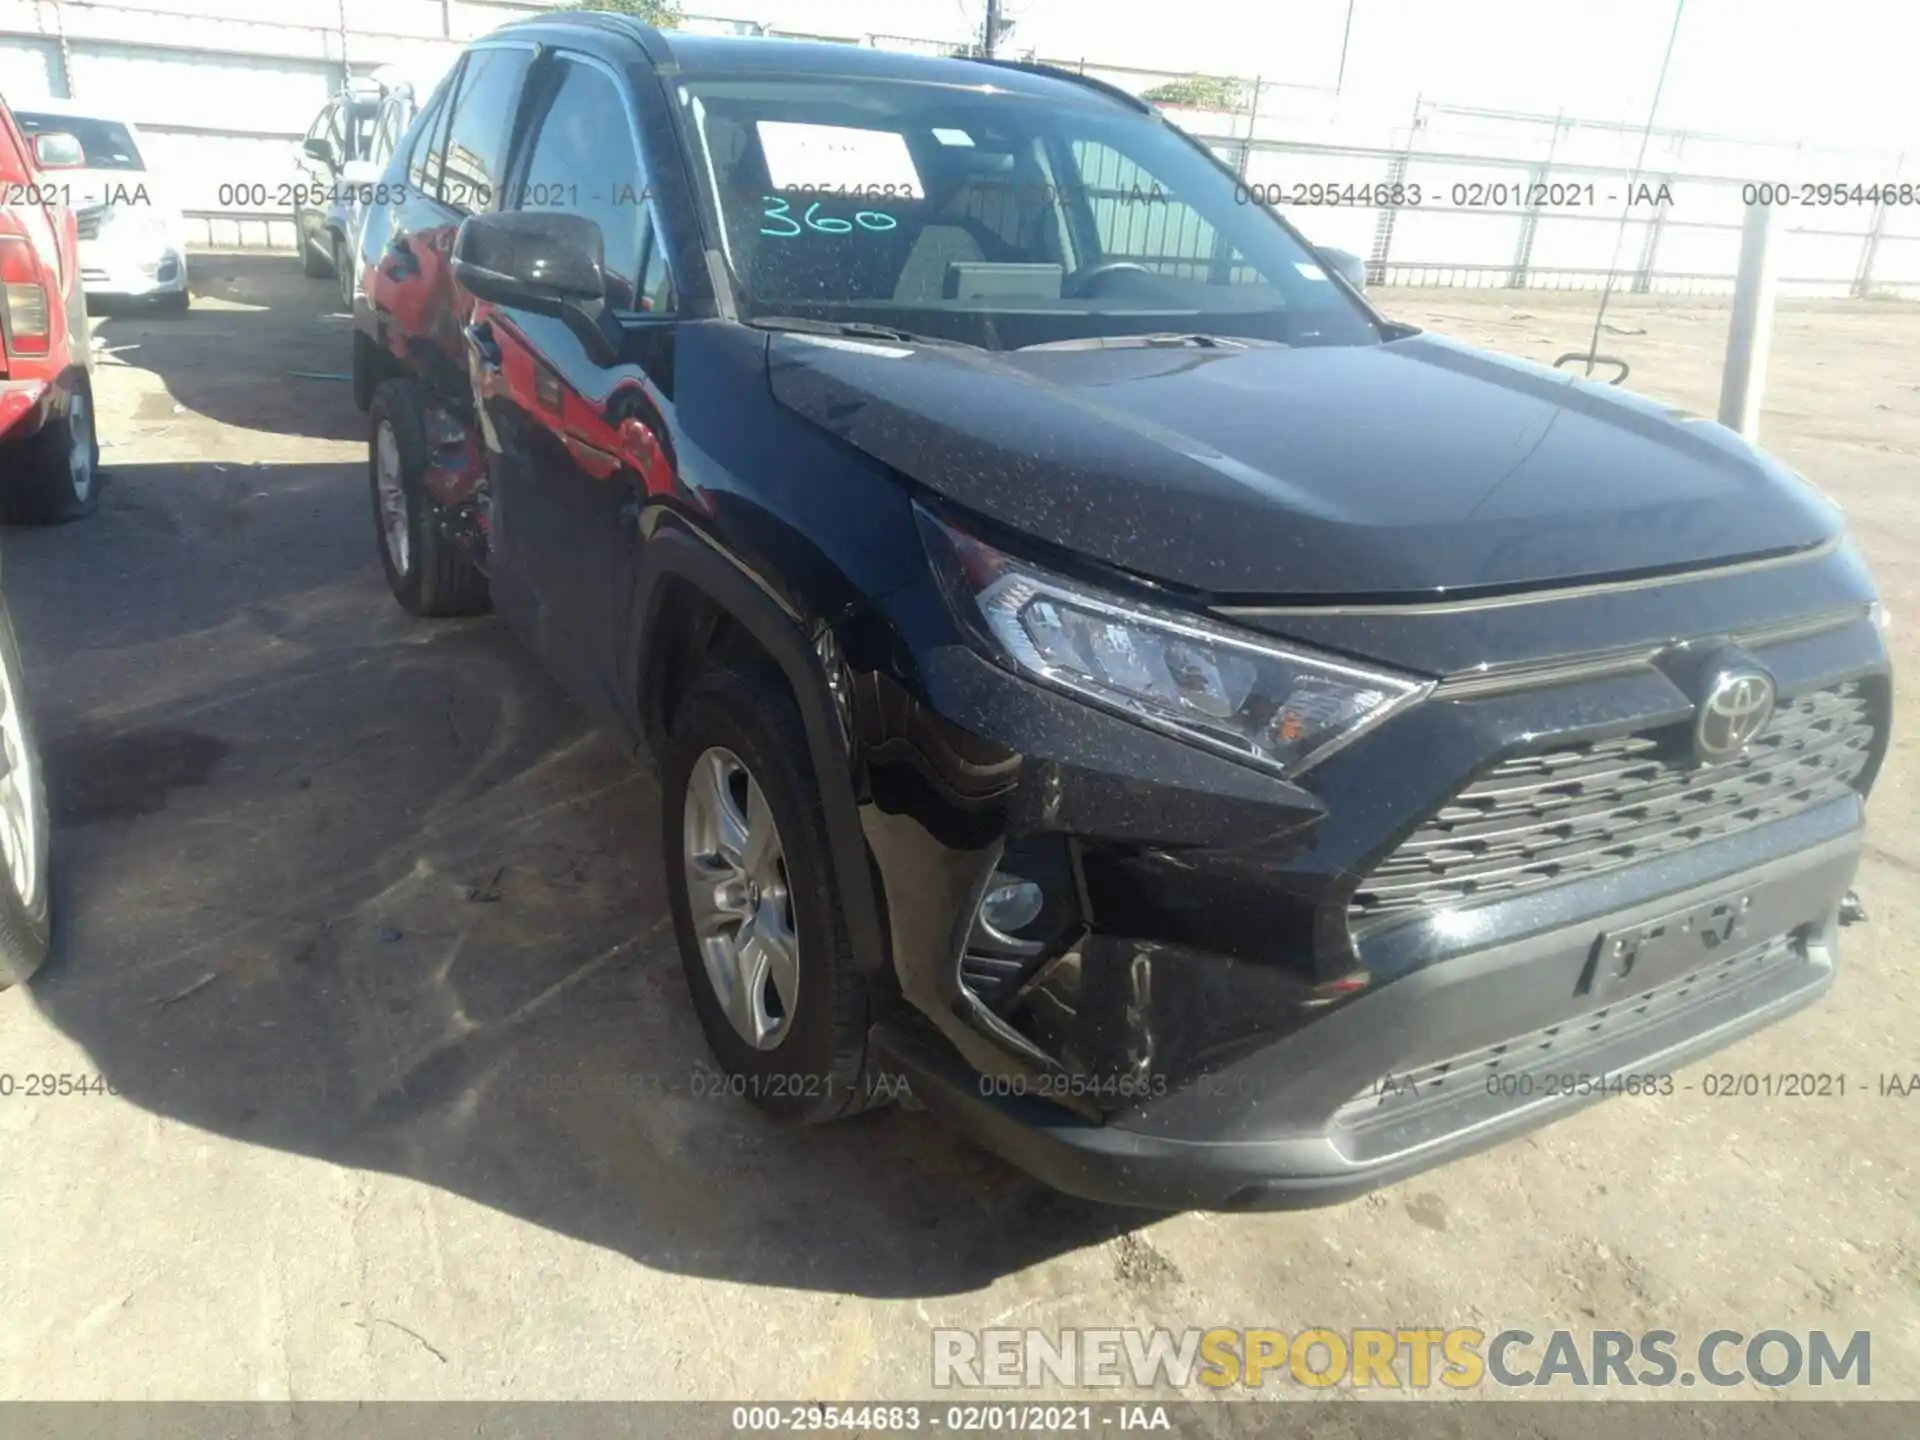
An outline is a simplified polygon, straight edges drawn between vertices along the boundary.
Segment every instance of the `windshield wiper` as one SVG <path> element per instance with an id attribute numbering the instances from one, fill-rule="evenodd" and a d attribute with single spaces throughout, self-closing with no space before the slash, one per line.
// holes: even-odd
<path id="1" fill-rule="evenodd" d="M 804 317 L 776 316 L 756 316 L 747 323 L 755 327 L 785 332 L 834 336 L 874 341 L 981 348 L 963 341 L 919 333 L 877 323 L 861 321 L 831 321 Z"/>
<path id="2" fill-rule="evenodd" d="M 1236 349 L 1283 346 L 1284 342 L 1270 340 L 1195 333 L 1166 332 L 1161 333 L 1096 336 L 1040 343 L 1019 347 L 1023 350 L 1036 351 L 1116 348 L 1185 348 Z"/>

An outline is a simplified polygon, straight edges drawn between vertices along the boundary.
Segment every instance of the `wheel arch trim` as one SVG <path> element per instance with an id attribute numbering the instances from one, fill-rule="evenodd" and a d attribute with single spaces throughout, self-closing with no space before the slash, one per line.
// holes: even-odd
<path id="1" fill-rule="evenodd" d="M 855 962 L 870 977 L 884 972 L 888 959 L 851 769 L 851 758 L 835 704 L 804 618 L 766 586 L 758 576 L 690 522 L 656 507 L 644 522 L 650 528 L 630 613 L 637 644 L 628 647 L 634 665 L 627 689 L 636 697 L 635 733 L 643 737 L 647 659 L 664 618 L 664 604 L 675 580 L 690 586 L 751 635 L 783 673 L 799 709 L 820 794 L 833 876 Z"/>

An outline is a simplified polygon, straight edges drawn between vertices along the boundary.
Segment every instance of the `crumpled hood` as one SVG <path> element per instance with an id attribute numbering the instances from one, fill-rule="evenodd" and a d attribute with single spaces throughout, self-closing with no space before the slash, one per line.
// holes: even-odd
<path id="1" fill-rule="evenodd" d="M 1523 588 L 1717 563 L 1814 546 L 1842 528 L 1840 513 L 1782 465 L 1723 428 L 1602 384 L 1429 336 L 1358 347 L 979 352 L 777 334 L 770 339 L 770 381 L 780 402 L 944 497 L 1013 529 L 1154 579 L 1225 597 L 1386 596 Z"/>

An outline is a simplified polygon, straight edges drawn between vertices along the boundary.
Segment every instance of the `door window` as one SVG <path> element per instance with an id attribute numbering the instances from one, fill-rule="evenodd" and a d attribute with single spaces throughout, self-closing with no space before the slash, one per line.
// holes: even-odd
<path id="1" fill-rule="evenodd" d="M 649 226 L 646 263 L 639 308 L 651 314 L 670 314 L 677 308 L 672 280 L 666 261 L 661 235 L 657 227 Z"/>
<path id="2" fill-rule="evenodd" d="M 620 85 L 604 71 L 587 63 L 563 59 L 519 188 L 522 209 L 530 211 L 568 211 L 596 221 L 602 234 L 610 303 L 619 310 L 633 310 L 647 220 L 645 176 Z M 657 282 L 649 269 L 649 285 L 665 294 L 664 256 Z"/>
<path id="3" fill-rule="evenodd" d="M 467 58 L 451 116 L 439 192 L 442 202 L 455 209 L 470 214 L 496 208 L 496 195 L 502 180 L 515 113 L 532 52 L 522 48 L 492 47 L 472 50 Z"/>

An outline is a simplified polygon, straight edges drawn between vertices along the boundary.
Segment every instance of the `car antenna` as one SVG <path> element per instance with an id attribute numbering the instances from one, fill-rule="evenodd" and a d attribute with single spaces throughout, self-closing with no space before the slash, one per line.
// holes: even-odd
<path id="1" fill-rule="evenodd" d="M 1562 368 L 1570 361 L 1585 361 L 1584 378 L 1591 378 L 1596 365 L 1618 366 L 1619 373 L 1608 383 L 1616 385 L 1623 383 L 1630 372 L 1626 361 L 1601 354 L 1598 348 L 1608 306 L 1619 270 L 1621 253 L 1633 205 L 1632 185 L 1630 181 L 1618 228 L 1613 252 L 1596 315 L 1588 350 L 1584 352 L 1567 352 L 1554 361 L 1554 368 Z M 1686 0 L 1676 0 L 1673 20 L 1632 174 L 1632 180 L 1639 179 L 1672 60 Z"/>

